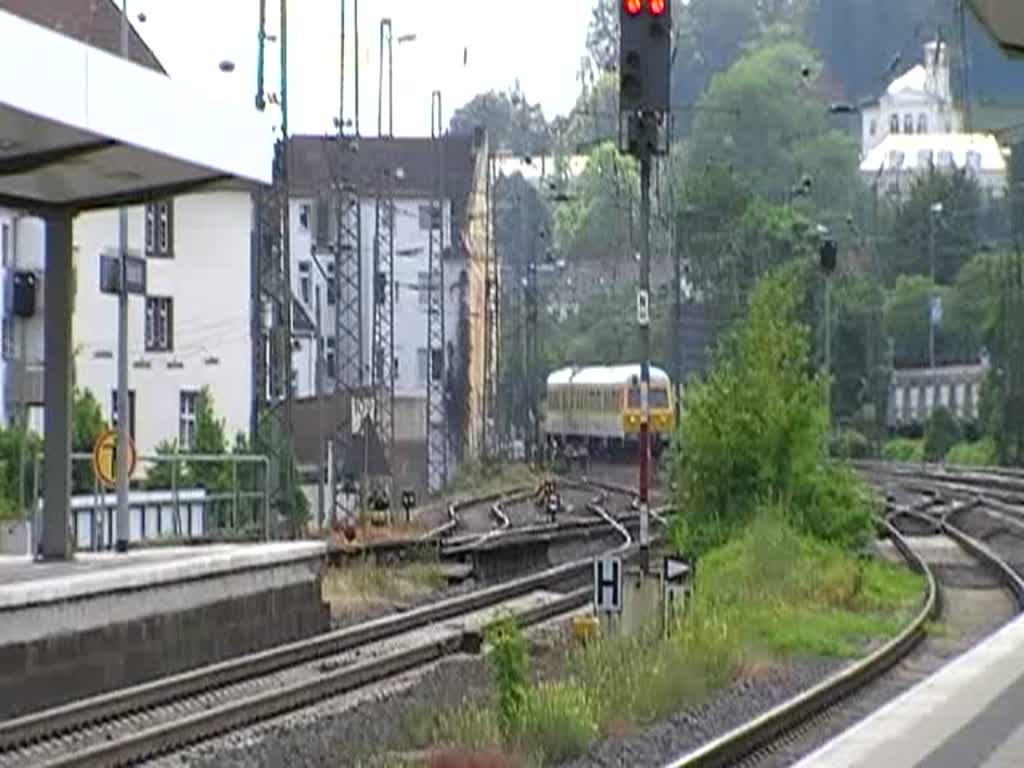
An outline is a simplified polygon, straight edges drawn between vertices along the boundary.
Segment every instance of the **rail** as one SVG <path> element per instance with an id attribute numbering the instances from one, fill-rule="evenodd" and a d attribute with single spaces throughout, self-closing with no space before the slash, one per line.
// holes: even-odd
<path id="1" fill-rule="evenodd" d="M 494 586 L 390 616 L 127 688 L 77 701 L 0 723 L 0 755 L 24 745 L 58 738 L 64 734 L 313 661 L 508 601 L 532 592 L 589 575 L 594 557 L 586 557 Z M 382 679 L 438 657 L 422 649 L 419 655 L 394 655 L 346 667 L 319 679 L 217 707 L 150 730 L 142 730 L 48 765 L 115 764 L 140 759 L 306 704 L 373 680 Z M 586 603 L 590 589 L 578 589 L 556 600 L 552 609 L 563 613 Z M 635 553 L 627 530 L 616 525 L 625 540 L 611 552 L 629 558 Z"/>
<path id="2" fill-rule="evenodd" d="M 866 658 L 799 695 L 705 745 L 669 763 L 666 768 L 706 768 L 730 765 L 799 726 L 821 711 L 833 705 L 864 685 L 876 679 L 909 654 L 924 636 L 927 623 L 937 610 L 939 597 L 937 583 L 929 567 L 888 520 L 880 520 L 879 524 L 891 539 L 910 567 L 926 576 L 928 588 L 923 606 L 910 624 L 897 636 Z"/>

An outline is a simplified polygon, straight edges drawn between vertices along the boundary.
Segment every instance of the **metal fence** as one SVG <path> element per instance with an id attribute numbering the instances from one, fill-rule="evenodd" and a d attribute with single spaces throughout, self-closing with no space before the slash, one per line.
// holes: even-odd
<path id="1" fill-rule="evenodd" d="M 131 543 L 189 539 L 236 540 L 271 539 L 271 529 L 269 458 L 258 455 L 210 455 L 180 453 L 139 455 L 129 497 Z M 112 547 L 117 503 L 115 490 L 104 485 L 93 471 L 91 454 L 72 453 L 73 483 L 76 491 L 71 498 L 69 521 L 73 540 L 80 549 L 104 549 Z M 32 473 L 29 509 L 34 510 L 36 532 L 41 522 L 43 458 L 37 457 Z"/>

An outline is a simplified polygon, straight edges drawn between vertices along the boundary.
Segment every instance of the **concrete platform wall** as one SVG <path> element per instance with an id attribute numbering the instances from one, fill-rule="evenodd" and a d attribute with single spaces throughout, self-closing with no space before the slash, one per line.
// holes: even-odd
<path id="1" fill-rule="evenodd" d="M 331 626 L 329 608 L 321 599 L 322 557 L 302 560 L 129 590 L 0 609 L 0 718 L 5 718 L 141 682 L 323 632 Z"/>

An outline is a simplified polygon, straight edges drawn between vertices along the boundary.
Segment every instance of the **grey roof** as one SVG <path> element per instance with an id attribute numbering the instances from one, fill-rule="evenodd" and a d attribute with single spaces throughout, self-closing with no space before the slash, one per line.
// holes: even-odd
<path id="1" fill-rule="evenodd" d="M 120 55 L 120 31 L 121 17 L 120 6 L 115 4 L 115 0 L 0 0 L 0 9 L 115 55 Z M 129 59 L 143 66 L 167 74 L 158 59 L 132 25 L 129 25 Z"/>
<path id="2" fill-rule="evenodd" d="M 383 173 L 401 171 L 400 178 L 394 177 L 393 194 L 397 197 L 427 197 L 435 194 L 439 163 L 434 141 L 428 138 L 359 138 L 356 151 L 344 150 L 334 136 L 299 135 L 292 138 L 290 158 L 290 185 L 294 195 L 313 195 L 329 186 L 333 176 L 340 174 L 346 182 L 354 182 L 368 195 L 372 195 Z M 462 208 L 472 187 L 476 150 L 483 146 L 473 135 L 449 134 L 445 142 L 446 195 Z"/>

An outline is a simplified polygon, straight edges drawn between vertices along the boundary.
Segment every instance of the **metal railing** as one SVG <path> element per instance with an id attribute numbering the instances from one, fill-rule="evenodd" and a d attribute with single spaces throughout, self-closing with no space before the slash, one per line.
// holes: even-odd
<path id="1" fill-rule="evenodd" d="M 270 480 L 269 459 L 261 455 L 171 453 L 138 455 L 130 493 L 129 508 L 138 511 L 140 534 L 133 537 L 133 541 L 151 542 L 168 539 L 271 538 Z M 107 538 L 108 518 L 117 507 L 113 488 L 103 484 L 93 471 L 91 453 L 73 453 L 71 457 L 74 490 L 69 511 L 69 526 L 79 527 L 78 515 L 84 511 L 90 518 L 91 531 L 88 537 L 91 549 L 102 548 Z M 29 508 L 37 521 L 32 535 L 36 538 L 42 511 L 43 456 L 34 461 Z M 152 512 L 155 507 L 156 536 L 146 536 L 147 511 Z M 219 467 L 221 471 L 199 478 L 191 476 L 200 467 Z M 193 525 L 193 512 L 198 507 L 200 511 L 200 524 Z M 170 526 L 163 525 L 166 508 L 170 511 Z M 161 470 L 167 476 L 166 484 L 158 483 Z M 183 511 L 189 516 L 183 521 Z"/>

